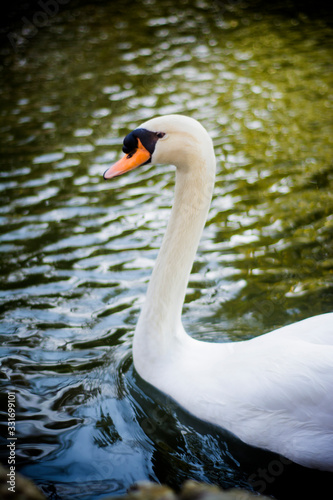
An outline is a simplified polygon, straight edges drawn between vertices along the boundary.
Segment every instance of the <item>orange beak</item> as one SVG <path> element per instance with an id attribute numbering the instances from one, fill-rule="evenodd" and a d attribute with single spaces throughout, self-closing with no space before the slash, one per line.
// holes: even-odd
<path id="1" fill-rule="evenodd" d="M 130 153 L 122 158 L 117 162 L 107 169 L 104 173 L 104 179 L 110 179 L 132 170 L 137 167 L 145 163 L 150 159 L 151 155 L 147 149 L 143 145 L 138 137 L 138 146 L 136 150 L 132 153 Z"/>

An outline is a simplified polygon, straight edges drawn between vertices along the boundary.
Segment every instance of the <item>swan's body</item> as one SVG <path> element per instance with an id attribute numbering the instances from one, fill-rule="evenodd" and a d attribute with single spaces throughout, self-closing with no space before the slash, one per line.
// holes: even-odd
<path id="1" fill-rule="evenodd" d="M 316 316 L 271 332 L 248 341 L 225 343 L 209 343 L 196 340 L 187 335 L 181 323 L 181 312 L 192 265 L 211 201 L 215 172 L 215 158 L 212 143 L 205 129 L 193 119 L 176 114 L 150 120 L 127 136 L 124 142 L 124 151 L 129 154 L 105 172 L 105 178 L 111 178 L 144 163 L 171 163 L 177 166 L 175 199 L 166 233 L 150 281 L 145 302 L 135 332 L 133 349 L 134 365 L 141 377 L 171 397 L 196 417 L 229 430 L 246 443 L 278 453 L 304 466 L 333 471 L 333 313 Z"/>

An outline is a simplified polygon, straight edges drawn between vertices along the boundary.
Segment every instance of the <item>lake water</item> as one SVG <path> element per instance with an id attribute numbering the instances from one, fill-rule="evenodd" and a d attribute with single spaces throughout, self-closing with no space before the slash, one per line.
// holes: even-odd
<path id="1" fill-rule="evenodd" d="M 174 167 L 147 165 L 108 183 L 101 176 L 108 166 L 120 157 L 123 137 L 145 120 L 158 114 L 181 113 L 195 117 L 208 129 L 214 141 L 217 159 L 217 178 L 212 206 L 192 271 L 183 312 L 183 323 L 190 336 L 213 342 L 241 341 L 312 315 L 333 311 L 333 307 L 332 24 L 329 17 L 252 3 L 172 0 L 160 2 L 153 0 L 90 3 L 73 0 L 57 4 L 47 15 L 39 6 L 19 13 L 7 29 L 1 52 L 0 80 L 1 202 L 1 350 L 2 462 L 7 465 L 7 392 L 16 392 L 16 468 L 35 480 L 50 499 L 92 500 L 122 493 L 136 480 L 149 479 L 177 487 L 187 478 L 271 493 L 282 499 L 289 498 L 290 482 L 320 491 L 327 476 L 258 452 L 186 415 L 179 407 L 139 379 L 133 368 L 131 350 L 134 329 L 168 217 L 174 186 Z"/>

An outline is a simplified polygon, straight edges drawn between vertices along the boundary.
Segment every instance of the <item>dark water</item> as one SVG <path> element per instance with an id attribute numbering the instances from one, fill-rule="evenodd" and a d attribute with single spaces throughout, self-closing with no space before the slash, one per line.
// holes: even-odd
<path id="1" fill-rule="evenodd" d="M 238 2 L 140 1 L 136 2 L 69 2 L 45 17 L 40 7 L 18 12 L 5 29 L 0 68 L 1 214 L 1 363 L 3 423 L 2 462 L 7 465 L 7 391 L 16 392 L 16 466 L 36 481 L 50 499 L 92 499 L 123 493 L 134 481 L 147 478 L 177 487 L 187 478 L 263 491 L 282 499 L 289 498 L 290 480 L 299 487 L 321 491 L 329 476 L 284 463 L 283 459 L 259 453 L 185 415 L 182 410 L 142 382 L 133 371 L 131 352 L 133 331 L 165 227 L 173 194 L 174 168 L 147 166 L 106 184 L 101 175 L 120 154 L 123 136 L 143 121 L 157 114 L 184 113 L 199 119 L 214 138 L 218 165 L 215 195 L 190 280 L 184 308 L 184 325 L 191 335 L 214 342 L 237 341 L 307 317 L 333 310 L 332 25 L 328 16 L 287 10 L 264 10 Z"/>

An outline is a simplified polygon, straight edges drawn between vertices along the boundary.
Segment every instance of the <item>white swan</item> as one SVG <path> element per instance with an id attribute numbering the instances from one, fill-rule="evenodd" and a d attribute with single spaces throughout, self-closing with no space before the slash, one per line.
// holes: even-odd
<path id="1" fill-rule="evenodd" d="M 185 333 L 181 320 L 181 313 L 190 272 L 211 201 L 215 172 L 215 157 L 211 139 L 205 129 L 194 119 L 179 115 L 169 115 L 151 119 L 125 137 L 123 149 L 126 155 L 103 174 L 106 180 L 146 163 L 170 163 L 176 166 L 176 182 L 174 203 L 165 236 L 149 284 L 146 299 L 135 331 L 133 349 L 134 365 L 141 377 L 171 397 L 196 417 L 229 430 L 246 443 L 275 452 L 307 467 L 333 471 L 333 312 L 307 319 L 246 341 L 226 343 L 212 343 L 195 340 Z"/>

